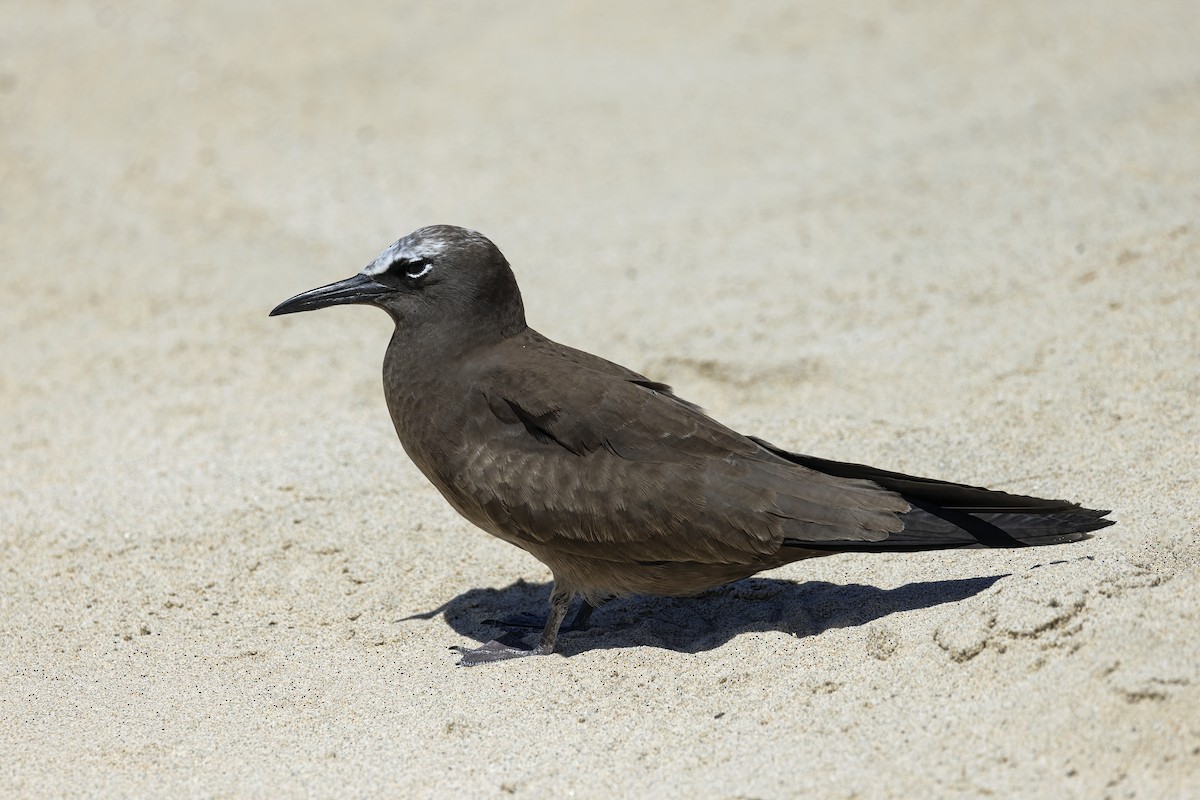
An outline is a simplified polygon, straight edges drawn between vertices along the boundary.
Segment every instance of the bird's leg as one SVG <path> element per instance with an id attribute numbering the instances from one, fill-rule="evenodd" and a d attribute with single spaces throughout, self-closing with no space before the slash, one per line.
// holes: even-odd
<path id="1" fill-rule="evenodd" d="M 586 630 L 591 616 L 596 607 L 584 599 L 576 612 L 572 620 L 565 630 L 576 631 Z"/>
<path id="2" fill-rule="evenodd" d="M 553 651 L 558 633 L 575 592 L 564 589 L 560 589 L 557 582 L 552 590 L 550 601 L 550 611 L 538 645 L 534 648 L 534 652 L 541 654 L 547 654 Z"/>
<path id="3" fill-rule="evenodd" d="M 459 664 L 463 666 L 469 666 L 531 655 L 544 655 L 553 651 L 558 632 L 574 594 L 572 590 L 562 587 L 556 582 L 551 593 L 549 614 L 538 644 L 531 649 L 518 648 L 493 640 L 475 649 L 456 648 L 462 655 Z"/>

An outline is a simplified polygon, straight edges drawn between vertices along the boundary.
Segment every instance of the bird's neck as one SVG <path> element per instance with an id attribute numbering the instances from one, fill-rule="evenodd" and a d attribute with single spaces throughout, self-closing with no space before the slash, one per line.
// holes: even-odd
<path id="1" fill-rule="evenodd" d="M 413 336 L 401 326 L 397 326 L 386 351 L 383 367 L 384 389 L 393 419 L 398 422 L 419 411 L 409 407 L 409 401 L 425 398 L 424 411 L 429 412 L 428 398 L 436 397 L 452 405 L 460 403 L 459 395 L 469 391 L 474 363 L 483 355 L 503 346 L 507 340 L 527 336 L 530 332 L 522 320 L 519 328 L 512 331 L 490 328 L 488 332 L 463 330 L 443 331 L 437 336 Z"/>

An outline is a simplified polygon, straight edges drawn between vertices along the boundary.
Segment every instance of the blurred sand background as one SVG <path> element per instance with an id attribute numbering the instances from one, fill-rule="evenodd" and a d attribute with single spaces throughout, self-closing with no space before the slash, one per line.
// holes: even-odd
<path id="1" fill-rule="evenodd" d="M 1200 19 L 1193 2 L 663 4 L 5 2 L 0 11 L 0 796 L 870 797 L 967 796 L 1179 797 L 1200 795 L 1200 417 Z M 462 670 L 448 647 L 497 636 L 488 619 L 543 607 L 549 574 L 536 561 L 459 520 L 402 454 L 383 404 L 378 370 L 391 324 L 381 312 L 355 308 L 268 320 L 268 309 L 291 294 L 353 274 L 403 232 L 437 221 L 473 227 L 493 237 L 514 265 L 534 328 L 667 381 L 727 424 L 803 452 L 1111 508 L 1120 525 L 1081 545 L 1025 550 L 834 558 L 791 566 L 692 600 L 629 599 L 599 610 L 592 631 L 565 635 L 560 655 Z"/>

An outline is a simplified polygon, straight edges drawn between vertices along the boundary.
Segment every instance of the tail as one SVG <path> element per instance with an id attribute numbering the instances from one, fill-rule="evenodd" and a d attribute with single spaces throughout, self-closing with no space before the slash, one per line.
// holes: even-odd
<path id="1" fill-rule="evenodd" d="M 961 548 L 1004 548 L 1063 544 L 1091 538 L 1090 533 L 1116 523 L 1105 518 L 1109 511 L 1085 509 L 1075 503 L 1017 495 L 965 485 L 895 473 L 863 465 L 832 461 L 782 450 L 759 439 L 754 440 L 765 449 L 789 461 L 823 473 L 841 477 L 868 480 L 901 495 L 913 507 L 900 515 L 904 529 L 879 542 L 836 541 L 820 542 L 786 542 L 794 547 L 842 552 L 906 552 Z"/>

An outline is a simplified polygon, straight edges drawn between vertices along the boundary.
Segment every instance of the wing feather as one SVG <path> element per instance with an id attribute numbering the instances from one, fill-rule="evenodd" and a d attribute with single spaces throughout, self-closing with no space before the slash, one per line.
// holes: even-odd
<path id="1" fill-rule="evenodd" d="M 653 383 L 623 368 L 598 369 L 595 355 L 563 360 L 572 367 L 552 375 L 538 375 L 497 367 L 481 372 L 465 416 L 466 426 L 443 461 L 454 474 L 435 481 L 455 506 L 480 526 L 508 540 L 581 556 L 625 562 L 755 563 L 778 552 L 785 540 L 878 542 L 904 527 L 898 515 L 910 509 L 905 499 L 869 480 L 832 476 L 786 460 L 708 417 L 697 407 L 678 399 L 665 385 Z"/>

